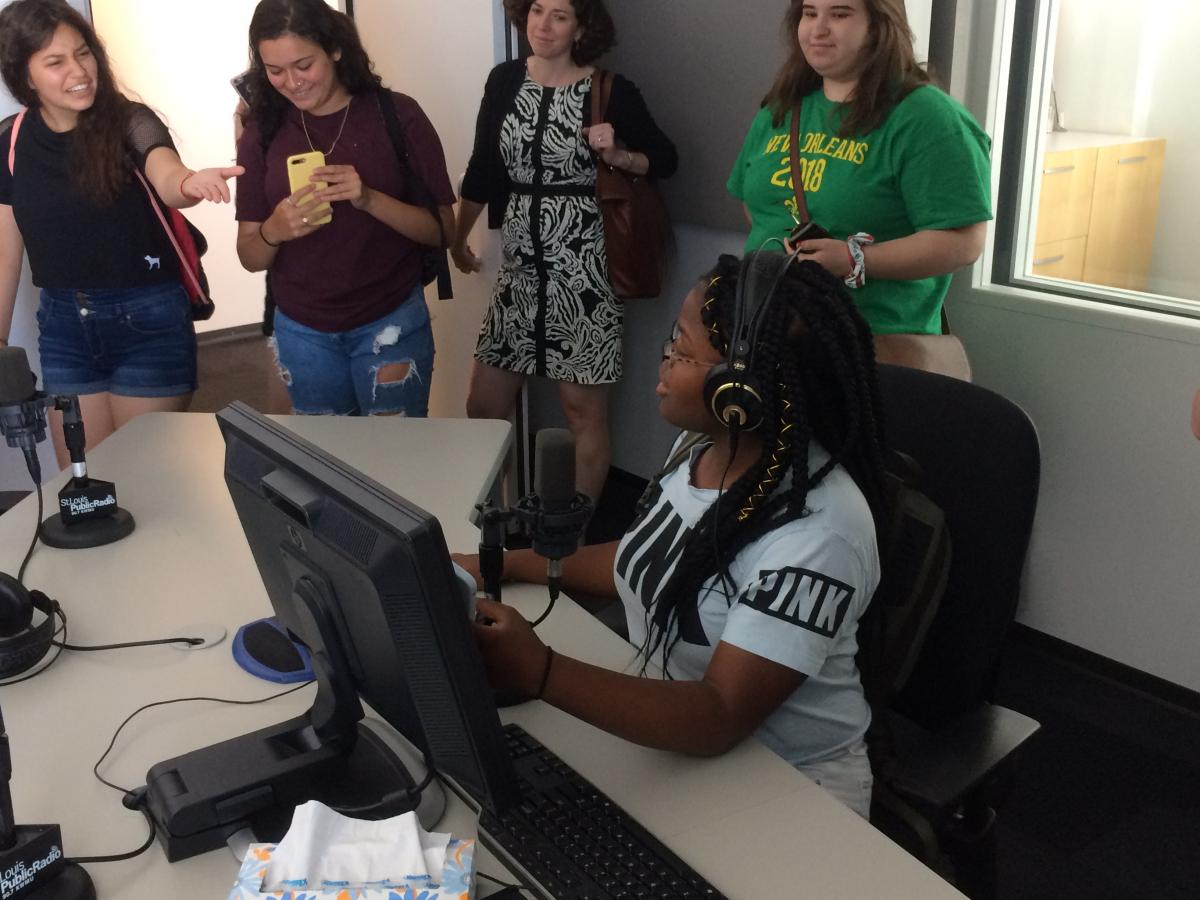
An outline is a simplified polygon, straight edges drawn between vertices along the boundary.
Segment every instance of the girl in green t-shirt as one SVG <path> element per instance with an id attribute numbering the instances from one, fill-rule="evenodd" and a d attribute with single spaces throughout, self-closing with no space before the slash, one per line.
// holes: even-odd
<path id="1" fill-rule="evenodd" d="M 856 289 L 855 301 L 876 333 L 939 333 L 942 307 L 952 271 L 976 261 L 982 249 L 987 220 L 991 218 L 989 139 L 967 110 L 931 83 L 929 74 L 916 63 L 902 0 L 793 0 L 783 24 L 792 50 L 754 120 L 727 184 L 731 193 L 742 200 L 752 228 L 745 249 L 755 249 L 771 238 L 785 239 L 798 222 L 791 170 L 790 124 L 799 106 L 799 162 L 809 214 L 833 237 L 799 241 L 798 249 Z"/>

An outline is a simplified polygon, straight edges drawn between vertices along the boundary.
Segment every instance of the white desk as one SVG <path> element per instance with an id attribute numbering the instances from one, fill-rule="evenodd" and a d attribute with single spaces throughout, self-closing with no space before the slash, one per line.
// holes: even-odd
<path id="1" fill-rule="evenodd" d="M 615 799 L 730 897 L 912 898 L 922 900 L 961 895 L 766 749 L 750 740 L 719 759 L 693 759 L 634 746 L 579 722 L 542 703 L 532 703 L 504 712 L 505 720 L 518 721 Z M 271 611 L 222 480 L 223 446 L 212 415 L 158 413 L 137 419 L 98 447 L 88 461 L 93 476 L 116 481 L 120 501 L 138 520 L 133 536 L 107 547 L 78 551 L 37 548 L 25 582 L 58 598 L 68 614 L 70 642 L 87 644 L 168 636 L 199 622 L 218 622 L 230 630 Z M 119 795 L 95 781 L 90 769 L 125 716 L 147 702 L 200 694 L 241 699 L 269 696 L 276 688 L 243 672 L 231 659 L 228 644 L 196 652 L 164 647 L 64 655 L 53 667 L 30 682 L 4 689 L 2 701 L 13 753 L 13 797 L 18 823 L 60 822 L 68 856 L 88 856 L 133 850 L 148 834 L 144 818 L 121 807 Z M 493 482 L 510 439 L 507 423 L 481 421 L 281 417 L 283 423 L 440 517 L 451 550 L 473 552 L 479 535 L 467 519 L 481 491 Z M 209 703 L 177 704 L 143 712 L 125 729 L 101 773 L 126 788 L 141 785 L 150 766 L 161 760 L 299 714 L 311 703 L 312 687 L 285 698 L 249 708 Z M 218 898 L 225 894 L 238 868 L 231 854 L 219 850 L 172 865 L 157 845 L 135 860 L 88 866 L 101 898 Z M 633 649 L 573 603 L 563 600 L 539 630 L 558 650 L 618 669 L 631 661 Z M 15 573 L 31 533 L 36 507 L 31 497 L 0 519 L 0 570 Z M 474 818 L 454 796 L 441 827 L 463 836 L 474 835 Z M 545 604 L 544 588 L 512 587 L 504 598 L 532 615 Z M 502 867 L 481 849 L 477 869 L 504 877 Z M 45 487 L 49 503 L 61 485 L 62 476 Z"/>

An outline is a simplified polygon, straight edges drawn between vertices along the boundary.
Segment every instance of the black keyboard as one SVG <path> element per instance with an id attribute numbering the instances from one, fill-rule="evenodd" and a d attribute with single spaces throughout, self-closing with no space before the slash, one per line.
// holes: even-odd
<path id="1" fill-rule="evenodd" d="M 504 729 L 523 799 L 519 804 L 497 815 L 484 810 L 480 818 L 480 835 L 485 845 L 528 878 L 531 889 L 552 900 L 626 900 L 631 897 L 664 900 L 724 897 L 706 881 L 611 800 L 519 726 L 507 725 Z"/>

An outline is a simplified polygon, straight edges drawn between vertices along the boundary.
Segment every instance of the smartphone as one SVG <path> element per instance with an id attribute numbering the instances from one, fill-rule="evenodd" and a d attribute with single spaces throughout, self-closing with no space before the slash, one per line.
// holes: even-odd
<path id="1" fill-rule="evenodd" d="M 250 71 L 248 70 L 233 77 L 230 83 L 241 99 L 249 106 L 251 102 L 252 93 L 250 80 L 249 82 Z"/>
<path id="2" fill-rule="evenodd" d="M 810 221 L 797 224 L 789 234 L 789 240 L 793 243 L 803 240 L 812 240 L 832 237 L 829 233 L 813 220 L 808 220 Z"/>
<path id="3" fill-rule="evenodd" d="M 318 190 L 327 187 L 327 183 L 322 181 L 312 182 L 310 176 L 314 170 L 325 165 L 325 156 L 320 150 L 289 156 L 286 161 L 290 190 L 294 192 L 311 184 Z M 325 224 L 331 221 L 332 211 L 329 204 L 324 204 L 315 211 L 321 218 L 311 220 L 313 224 Z"/>

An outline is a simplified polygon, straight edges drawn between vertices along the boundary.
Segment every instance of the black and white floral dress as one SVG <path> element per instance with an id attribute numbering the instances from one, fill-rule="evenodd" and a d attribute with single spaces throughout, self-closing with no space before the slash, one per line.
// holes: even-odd
<path id="1" fill-rule="evenodd" d="M 611 384 L 621 377 L 622 308 L 609 283 L 602 221 L 595 197 L 595 164 L 582 133 L 584 106 L 590 90 L 591 76 L 562 87 L 544 87 L 526 75 L 512 110 L 501 124 L 500 150 L 512 185 L 502 229 L 503 259 L 489 308 L 482 325 L 475 355 L 482 363 L 524 374 L 583 384 Z"/>

